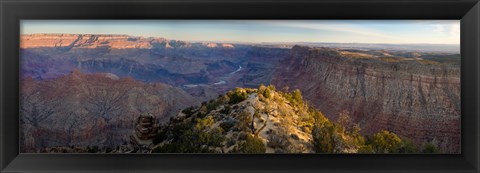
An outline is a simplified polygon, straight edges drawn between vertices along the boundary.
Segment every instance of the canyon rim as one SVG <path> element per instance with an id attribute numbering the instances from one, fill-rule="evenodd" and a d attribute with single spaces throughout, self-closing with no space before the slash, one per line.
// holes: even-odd
<path id="1" fill-rule="evenodd" d="M 457 154 L 461 152 L 460 53 L 456 32 L 458 21 L 401 21 L 397 22 L 379 21 L 193 21 L 186 20 L 136 22 L 128 21 L 105 21 L 103 25 L 93 21 L 27 21 L 20 37 L 20 148 L 22 153 L 340 153 L 440 153 Z M 431 33 L 422 31 L 431 26 L 439 30 Z M 73 30 L 67 30 L 69 24 L 80 27 Z M 393 27 L 410 30 L 401 32 Z M 93 32 L 100 29 L 106 33 Z M 47 27 L 53 32 L 44 32 Z"/>

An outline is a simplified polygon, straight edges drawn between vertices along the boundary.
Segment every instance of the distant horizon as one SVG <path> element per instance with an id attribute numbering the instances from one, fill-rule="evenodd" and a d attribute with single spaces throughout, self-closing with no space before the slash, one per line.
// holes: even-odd
<path id="1" fill-rule="evenodd" d="M 449 44 L 456 45 L 460 44 L 460 20 L 455 20 L 21 20 L 20 25 L 21 34 L 32 34 L 36 33 L 51 34 L 55 33 L 74 34 L 117 34 L 146 37 L 161 37 L 173 40 L 180 40 L 194 42 L 242 42 L 246 43 L 309 42 L 332 43 L 353 43 L 376 44 Z"/>
<path id="2" fill-rule="evenodd" d="M 366 42 L 318 42 L 298 41 L 294 41 L 290 42 L 281 41 L 263 42 L 259 42 L 237 41 L 229 41 L 207 40 L 187 40 L 173 39 L 165 37 L 159 36 L 144 36 L 125 34 L 118 34 L 98 33 L 31 33 L 27 34 L 19 34 L 23 36 L 26 35 L 39 35 L 43 34 L 48 35 L 58 35 L 62 34 L 81 35 L 122 35 L 131 37 L 150 38 L 163 38 L 169 40 L 185 41 L 193 43 L 209 42 L 214 43 L 222 43 L 243 44 L 284 44 L 305 43 L 313 43 L 334 44 L 376 44 L 397 45 L 447 45 L 458 46 L 461 44 L 459 43 L 385 43 L 377 42 L 379 43 L 374 42 L 370 43 Z"/>

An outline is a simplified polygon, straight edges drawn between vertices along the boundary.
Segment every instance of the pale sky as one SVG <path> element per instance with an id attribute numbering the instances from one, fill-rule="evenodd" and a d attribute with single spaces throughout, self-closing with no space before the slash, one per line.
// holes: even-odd
<path id="1" fill-rule="evenodd" d="M 133 36 L 156 37 L 187 41 L 208 41 L 231 42 L 325 42 L 346 43 L 388 43 L 395 44 L 418 43 L 441 44 L 460 44 L 460 20 L 455 20 L 21 20 L 21 34 L 46 33 L 96 34 L 125 34 Z"/>

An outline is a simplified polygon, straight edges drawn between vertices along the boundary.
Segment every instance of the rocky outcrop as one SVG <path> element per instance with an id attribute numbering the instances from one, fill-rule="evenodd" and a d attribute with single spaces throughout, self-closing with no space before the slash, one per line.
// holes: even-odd
<path id="1" fill-rule="evenodd" d="M 137 119 L 135 123 L 133 134 L 130 137 L 130 143 L 129 147 L 134 151 L 138 153 L 149 153 L 151 150 L 152 139 L 154 138 L 156 134 L 158 129 L 158 125 L 156 123 L 156 117 L 150 114 L 141 114 Z"/>
<path id="2" fill-rule="evenodd" d="M 218 43 L 204 42 L 202 43 L 201 44 L 201 45 L 209 48 L 234 48 L 236 47 L 232 44 L 224 43 L 219 44 L 221 43 L 216 44 Z"/>
<path id="3" fill-rule="evenodd" d="M 325 48 L 313 48 L 294 46 L 290 54 L 278 68 L 271 82 L 279 88 L 288 87 L 292 89 L 299 88 L 307 100 L 314 105 L 328 117 L 335 119 L 342 112 L 348 112 L 353 119 L 360 124 L 364 134 L 372 134 L 384 129 L 388 130 L 405 137 L 411 138 L 418 145 L 435 140 L 443 151 L 449 153 L 460 153 L 460 67 L 456 65 L 437 64 L 435 65 L 418 63 L 414 61 L 396 62 L 389 62 L 376 59 L 361 59 L 347 58 L 340 55 L 337 50 Z"/>
<path id="4" fill-rule="evenodd" d="M 265 86 L 258 89 L 238 88 L 216 98 L 204 103 L 199 107 L 191 107 L 185 109 L 166 124 L 160 128 L 159 134 L 160 139 L 153 152 L 194 153 L 202 152 L 223 153 L 313 153 L 311 129 L 313 123 L 313 117 L 310 117 L 308 105 L 294 104 L 290 102 L 281 94 L 269 89 L 268 98 L 264 97 Z M 254 143 L 250 141 L 253 139 L 258 142 Z"/>
<path id="5" fill-rule="evenodd" d="M 214 48 L 218 46 L 216 43 L 202 43 L 202 45 L 203 45 L 210 48 Z"/>
<path id="6" fill-rule="evenodd" d="M 220 45 L 222 46 L 220 47 L 227 48 L 235 48 L 234 45 L 225 43 Z"/>

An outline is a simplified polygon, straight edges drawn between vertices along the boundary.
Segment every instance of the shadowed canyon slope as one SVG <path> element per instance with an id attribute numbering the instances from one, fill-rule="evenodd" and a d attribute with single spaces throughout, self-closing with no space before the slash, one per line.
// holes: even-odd
<path id="1" fill-rule="evenodd" d="M 272 83 L 278 87 L 288 87 L 292 89 L 299 88 L 307 99 L 324 113 L 327 117 L 335 119 L 341 112 L 347 112 L 362 127 L 363 133 L 370 134 L 385 129 L 410 138 L 418 144 L 428 141 L 437 140 L 441 148 L 447 152 L 456 153 L 460 152 L 460 70 L 459 65 L 439 64 L 408 60 L 396 62 L 391 62 L 392 59 L 368 58 L 348 58 L 336 49 L 322 48 L 312 48 L 296 46 L 292 50 L 289 57 L 282 62 L 273 78 Z"/>
<path id="2" fill-rule="evenodd" d="M 76 70 L 70 74 L 51 80 L 35 80 L 29 77 L 21 80 L 20 109 L 23 124 L 22 137 L 26 144 L 22 146 L 22 151 L 37 151 L 44 147 L 61 146 L 117 146 L 127 139 L 131 132 L 134 118 L 141 113 L 148 112 L 156 116 L 160 122 L 165 122 L 185 107 L 197 104 L 196 100 L 182 90 L 168 85 L 157 83 L 146 84 L 131 78 L 120 78 L 113 74 L 109 73 L 83 74 Z"/>

